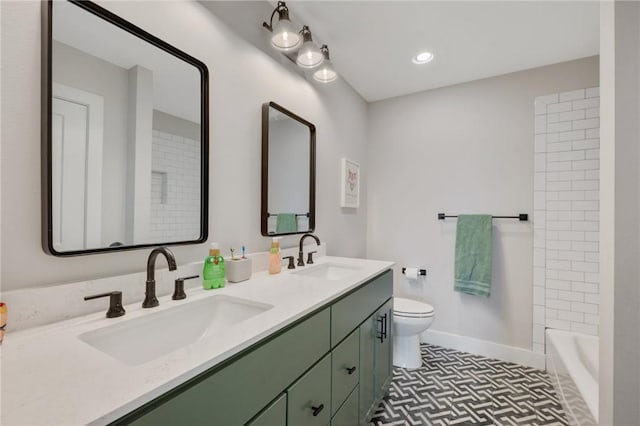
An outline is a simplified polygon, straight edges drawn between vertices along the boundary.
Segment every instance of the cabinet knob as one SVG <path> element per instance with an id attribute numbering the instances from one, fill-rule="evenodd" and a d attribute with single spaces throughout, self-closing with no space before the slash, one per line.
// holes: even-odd
<path id="1" fill-rule="evenodd" d="M 315 407 L 313 406 L 311 407 L 313 411 L 313 416 L 318 416 L 320 412 L 324 409 L 324 404 L 320 404 L 319 406 Z"/>
<path id="2" fill-rule="evenodd" d="M 353 374 L 356 370 L 356 366 L 352 366 L 354 367 L 346 368 L 346 369 L 349 375 Z"/>

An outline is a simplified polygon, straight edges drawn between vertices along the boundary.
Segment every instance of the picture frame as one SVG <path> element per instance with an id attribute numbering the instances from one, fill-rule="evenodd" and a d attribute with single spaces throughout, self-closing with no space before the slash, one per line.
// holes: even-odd
<path id="1" fill-rule="evenodd" d="M 359 208 L 360 196 L 359 198 L 361 174 L 360 173 L 360 167 L 359 163 L 342 157 L 341 162 L 341 207 L 350 208 Z"/>

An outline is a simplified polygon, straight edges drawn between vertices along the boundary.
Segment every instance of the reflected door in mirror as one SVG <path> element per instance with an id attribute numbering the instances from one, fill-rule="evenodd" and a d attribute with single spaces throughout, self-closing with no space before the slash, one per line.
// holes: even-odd
<path id="1" fill-rule="evenodd" d="M 53 244 L 57 251 L 66 251 L 100 246 L 101 228 L 103 125 L 103 97 L 58 84 L 53 84 L 52 114 L 52 180 L 54 191 L 52 198 L 53 202 L 52 213 L 54 226 Z M 76 161 L 80 158 L 86 161 Z"/>

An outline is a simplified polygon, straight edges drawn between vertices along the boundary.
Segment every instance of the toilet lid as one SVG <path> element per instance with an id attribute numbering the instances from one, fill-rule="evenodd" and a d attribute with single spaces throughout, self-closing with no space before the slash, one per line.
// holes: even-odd
<path id="1" fill-rule="evenodd" d="M 418 317 L 431 316 L 434 312 L 434 308 L 429 304 L 409 299 L 394 297 L 394 314 L 401 316 L 410 317 Z"/>

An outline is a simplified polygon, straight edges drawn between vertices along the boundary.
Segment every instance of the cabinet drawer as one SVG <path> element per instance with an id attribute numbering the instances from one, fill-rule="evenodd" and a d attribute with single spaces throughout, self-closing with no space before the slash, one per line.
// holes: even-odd
<path id="1" fill-rule="evenodd" d="M 358 401 L 359 387 L 356 387 L 352 392 L 344 403 L 340 408 L 333 418 L 331 422 L 331 426 L 354 426 L 358 425 L 359 421 L 358 414 Z"/>
<path id="2" fill-rule="evenodd" d="M 371 281 L 363 287 L 331 306 L 331 347 L 333 347 L 356 328 L 379 307 L 392 296 L 393 290 L 393 275 L 391 270 L 388 270 Z"/>
<path id="3" fill-rule="evenodd" d="M 335 348 L 332 353 L 332 416 L 338 410 L 344 401 L 358 383 L 360 370 L 359 355 L 359 330 L 357 329 Z"/>
<path id="4" fill-rule="evenodd" d="M 286 421 L 287 409 L 286 402 L 287 400 L 286 393 L 284 393 L 266 408 L 257 416 L 246 425 L 249 426 L 286 426 Z"/>
<path id="5" fill-rule="evenodd" d="M 117 424 L 153 425 L 203 425 L 207 424 L 228 426 L 243 425 L 308 369 L 317 360 L 329 351 L 329 335 L 330 317 L 328 308 L 275 337 L 228 365 L 214 372 L 205 374 L 173 390 L 146 406 L 115 422 Z M 330 365 L 325 376 L 330 377 Z"/>
<path id="6" fill-rule="evenodd" d="M 324 426 L 328 424 L 330 419 L 331 387 L 331 354 L 327 354 L 325 357 L 287 390 L 288 400 L 288 426 Z"/>

